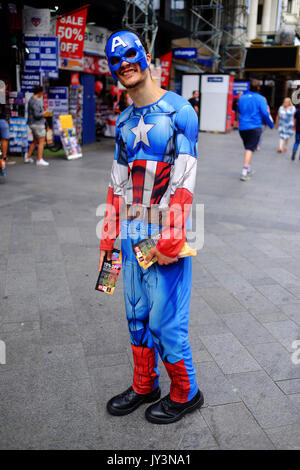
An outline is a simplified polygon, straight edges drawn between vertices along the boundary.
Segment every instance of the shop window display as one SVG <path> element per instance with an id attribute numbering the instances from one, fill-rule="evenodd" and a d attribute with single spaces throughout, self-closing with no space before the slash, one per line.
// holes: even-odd
<path id="1" fill-rule="evenodd" d="M 23 156 L 25 155 L 28 149 L 28 141 L 27 124 L 25 116 L 25 98 L 22 92 L 13 91 L 9 93 L 8 103 L 10 104 L 6 108 L 8 112 L 9 116 L 10 137 L 9 148 L 10 153 L 15 154 L 20 154 Z"/>
<path id="2" fill-rule="evenodd" d="M 71 85 L 69 92 L 69 112 L 73 119 L 75 132 L 76 132 L 77 139 L 80 144 L 82 143 L 82 121 L 83 99 L 83 85 Z"/>

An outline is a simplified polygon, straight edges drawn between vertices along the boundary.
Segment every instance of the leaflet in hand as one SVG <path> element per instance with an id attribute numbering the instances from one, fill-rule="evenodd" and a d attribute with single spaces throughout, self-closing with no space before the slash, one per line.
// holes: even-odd
<path id="1" fill-rule="evenodd" d="M 118 276 L 120 272 L 122 265 L 122 256 L 120 250 L 114 249 L 112 253 L 112 259 L 108 261 L 105 256 L 101 270 L 98 277 L 97 283 L 95 289 L 102 292 L 112 295 L 114 292 L 117 281 Z"/>
<path id="2" fill-rule="evenodd" d="M 145 270 L 156 262 L 157 262 L 157 258 L 152 258 L 152 260 L 148 263 L 145 262 L 145 258 L 146 258 L 150 250 L 151 249 L 156 246 L 159 236 L 154 238 L 150 238 L 144 239 L 140 241 L 133 245 L 133 249 L 136 256 L 138 262 L 141 267 Z M 197 256 L 197 251 L 193 249 L 185 242 L 179 254 L 178 253 L 178 258 L 182 258 L 190 256 Z"/>

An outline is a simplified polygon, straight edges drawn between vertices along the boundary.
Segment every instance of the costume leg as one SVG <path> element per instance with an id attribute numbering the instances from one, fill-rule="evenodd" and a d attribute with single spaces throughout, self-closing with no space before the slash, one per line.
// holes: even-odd
<path id="1" fill-rule="evenodd" d="M 131 341 L 134 363 L 133 389 L 140 394 L 146 394 L 151 392 L 158 387 L 158 383 L 159 373 L 157 367 L 157 361 L 158 357 L 149 327 L 149 304 L 143 283 L 143 273 L 138 264 L 131 245 L 143 237 L 145 238 L 144 234 L 139 235 L 140 227 L 133 221 L 124 221 L 122 224 L 122 249 L 123 271 L 124 295 L 125 305 L 127 318 Z"/>
<path id="2" fill-rule="evenodd" d="M 160 266 L 156 263 L 147 270 L 143 278 L 143 282 L 147 291 L 149 302 L 149 321 L 150 329 L 153 339 L 166 368 L 171 381 L 170 397 L 173 401 L 184 403 L 190 400 L 196 395 L 198 388 L 195 376 L 195 370 L 192 361 L 191 349 L 188 340 L 189 305 L 191 292 L 191 258 L 178 259 L 178 262 L 165 266 Z"/>

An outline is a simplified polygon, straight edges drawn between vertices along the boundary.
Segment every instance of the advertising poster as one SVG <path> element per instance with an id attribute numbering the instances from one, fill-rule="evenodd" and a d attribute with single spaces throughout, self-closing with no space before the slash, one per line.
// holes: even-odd
<path id="1" fill-rule="evenodd" d="M 110 73 L 108 63 L 105 57 L 100 57 L 92 55 L 84 54 L 84 72 L 86 73 L 104 75 L 110 75 Z"/>
<path id="2" fill-rule="evenodd" d="M 250 84 L 250 82 L 248 81 L 234 81 L 233 88 L 233 95 L 236 96 L 240 94 L 242 94 L 249 90 Z"/>
<path id="3" fill-rule="evenodd" d="M 27 151 L 28 145 L 27 122 L 25 117 L 11 117 L 9 123 L 10 136 L 9 147 L 10 152 L 15 153 L 24 153 Z"/>
<path id="4" fill-rule="evenodd" d="M 48 111 L 52 113 L 53 119 L 53 132 L 55 136 L 60 136 L 59 121 L 59 116 L 62 115 L 68 114 L 68 87 L 50 87 L 48 93 Z"/>
<path id="5" fill-rule="evenodd" d="M 70 59 L 81 60 L 83 57 L 83 52 L 87 12 L 87 5 L 81 8 L 58 17 L 56 23 L 56 35 L 60 40 L 60 57 Z"/>
<path id="6" fill-rule="evenodd" d="M 32 8 L 25 5 L 23 9 L 23 34 L 28 35 L 37 36 L 50 35 L 50 10 L 45 8 L 41 9 Z"/>
<path id="7" fill-rule="evenodd" d="M 28 56 L 25 61 L 24 66 L 25 72 L 35 72 L 39 71 L 46 72 L 56 72 L 58 69 L 58 38 L 54 37 L 43 37 L 25 36 L 24 41 L 30 52 Z"/>
<path id="8" fill-rule="evenodd" d="M 170 73 L 171 67 L 172 56 L 172 52 L 169 52 L 160 57 L 161 67 L 161 86 L 167 88 L 169 84 Z"/>
<path id="9" fill-rule="evenodd" d="M 40 72 L 33 72 L 31 73 L 25 73 L 21 74 L 21 91 L 24 93 L 29 92 L 33 92 L 34 87 L 41 84 L 41 79 Z"/>
<path id="10" fill-rule="evenodd" d="M 82 151 L 77 139 L 76 132 L 74 127 L 73 120 L 71 115 L 59 115 L 58 125 L 60 134 L 61 141 L 68 160 L 80 158 L 82 157 Z"/>
<path id="11" fill-rule="evenodd" d="M 108 35 L 108 29 L 100 27 L 91 25 L 87 25 L 85 30 L 84 49 L 84 53 L 101 56 L 105 56 L 105 49 L 106 39 Z"/>
<path id="12" fill-rule="evenodd" d="M 76 72 L 77 71 L 83 71 L 84 63 L 84 59 L 79 59 L 61 58 L 60 56 L 59 63 L 59 68 Z"/>

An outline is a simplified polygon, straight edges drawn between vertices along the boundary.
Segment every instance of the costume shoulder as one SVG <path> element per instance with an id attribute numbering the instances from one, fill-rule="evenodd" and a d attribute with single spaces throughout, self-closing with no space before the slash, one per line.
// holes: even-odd
<path id="1" fill-rule="evenodd" d="M 119 116 L 116 122 L 116 126 L 118 127 L 120 126 L 127 121 L 127 120 L 131 115 L 134 107 L 132 103 L 131 105 L 126 108 Z"/>
<path id="2" fill-rule="evenodd" d="M 161 107 L 162 106 L 168 106 L 169 110 L 173 110 L 175 112 L 179 112 L 182 107 L 186 106 L 190 107 L 194 112 L 194 110 L 190 102 L 183 97 L 171 91 L 168 91 L 163 97 L 163 98 L 160 102 Z"/>

